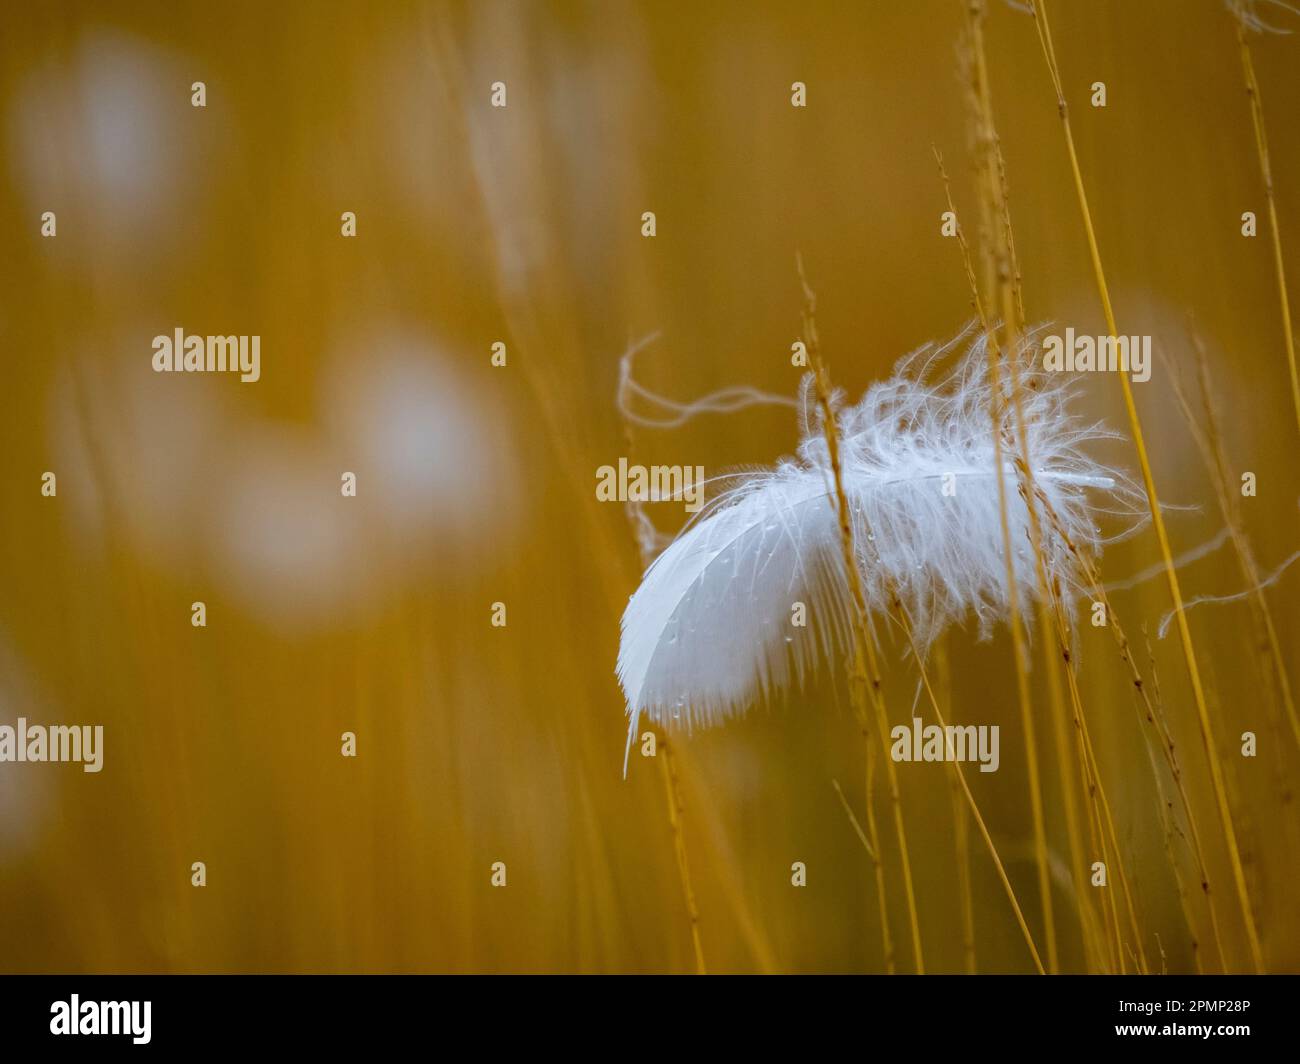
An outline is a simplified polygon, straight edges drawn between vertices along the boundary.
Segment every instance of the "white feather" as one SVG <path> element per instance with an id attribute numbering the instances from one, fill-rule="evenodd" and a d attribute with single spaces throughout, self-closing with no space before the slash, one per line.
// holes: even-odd
<path id="1" fill-rule="evenodd" d="M 629 750 L 642 712 L 660 725 L 710 725 L 742 712 L 759 697 L 802 677 L 821 660 L 842 653 L 850 641 L 849 608 L 829 459 L 821 424 L 809 414 L 809 381 L 805 380 L 803 430 L 797 458 L 782 460 L 774 470 L 748 475 L 713 501 L 650 566 L 624 614 L 617 673 L 627 701 Z M 910 615 L 919 645 L 924 649 L 945 627 L 974 613 L 982 636 L 1009 613 L 1010 598 L 1001 535 L 986 344 L 982 336 L 933 383 L 925 379 L 948 350 L 969 338 L 969 329 L 943 348 L 928 346 L 900 361 L 892 378 L 872 386 L 856 407 L 836 402 L 844 487 L 852 510 L 857 559 L 870 612 L 884 615 L 894 586 Z M 1085 455 L 1082 445 L 1112 435 L 1096 424 L 1081 425 L 1067 412 L 1068 377 L 1037 368 L 1037 330 L 1026 337 L 1018 358 L 1024 414 L 1035 480 L 1076 544 L 1097 552 L 1102 542 L 1092 490 L 1131 516 L 1142 498 L 1127 478 Z M 1013 545 L 1014 590 L 1023 608 L 1037 592 L 1028 514 L 1011 461 L 1017 436 L 1011 403 L 1005 401 L 1001 428 L 1008 513 Z M 1061 535 L 1043 520 L 1043 550 L 1050 577 L 1058 580 L 1068 605 L 1081 585 Z M 792 625 L 794 603 L 806 603 L 808 628 Z M 1003 392 L 1009 392 L 1008 367 L 1002 366 Z"/>

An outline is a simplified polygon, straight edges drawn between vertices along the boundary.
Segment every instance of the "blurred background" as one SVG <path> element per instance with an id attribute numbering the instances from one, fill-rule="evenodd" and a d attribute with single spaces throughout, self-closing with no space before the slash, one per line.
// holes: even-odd
<path id="1" fill-rule="evenodd" d="M 0 763 L 0 968 L 44 972 L 694 971 L 696 964 L 660 766 L 639 756 L 620 778 L 626 724 L 614 670 L 622 608 L 641 574 L 624 507 L 595 501 L 595 471 L 606 463 L 703 465 L 709 474 L 790 454 L 799 439 L 794 412 L 775 405 L 629 435 L 614 402 L 620 355 L 633 339 L 660 334 L 636 359 L 640 383 L 683 402 L 733 384 L 793 396 L 802 252 L 832 377 L 856 397 L 908 350 L 955 333 L 972 314 L 958 247 L 938 232 L 945 196 L 931 146 L 943 152 L 959 214 L 976 206 L 962 61 L 963 0 L 855 3 L 708 2 L 84 4 L 52 2 L 9 10 L 0 55 L 3 412 L 0 422 L 0 720 L 104 725 L 104 768 Z M 1240 500 L 1251 547 L 1267 572 L 1300 545 L 1295 434 L 1263 194 L 1231 14 L 1219 0 L 1060 0 L 1049 7 L 1067 98 L 1121 331 L 1150 333 L 1171 362 L 1192 371 L 1191 331 L 1205 341 L 1232 479 L 1255 472 L 1258 497 Z M 719 730 L 672 738 L 702 947 L 710 971 L 878 972 L 884 965 L 872 867 L 830 783 L 863 815 L 863 744 L 836 670 Z M 1270 970 L 1300 969 L 1295 744 L 1245 602 L 1189 613 L 1218 728 L 1252 901 Z M 1055 103 L 1031 15 L 992 2 L 986 39 L 1028 315 L 1104 333 Z M 1108 632 L 1080 622 L 1079 674 L 1146 948 L 1156 969 L 1192 970 L 1193 960 L 1129 673 Z M 973 627 L 946 640 L 954 719 L 1002 725 L 1001 770 L 971 783 L 1035 933 L 1041 935 L 1018 708 L 1007 632 L 979 644 Z M 1249 964 L 1179 647 L 1154 635 L 1168 595 L 1157 579 L 1115 597 L 1144 672 L 1158 680 L 1220 895 L 1227 967 Z M 966 969 L 946 768 L 910 765 L 900 774 L 929 969 Z M 1211 539 L 1224 524 L 1189 428 L 1159 370 L 1135 388 L 1161 493 L 1176 553 Z M 1288 268 L 1300 274 L 1300 40 L 1268 34 L 1251 38 L 1267 117 Z M 261 380 L 151 371 L 152 337 L 176 330 L 261 336 Z M 971 841 L 974 953 L 981 972 L 1028 971 L 1031 961 L 986 851 Z M 1236 593 L 1244 585 L 1230 545 L 1182 570 L 1186 595 Z M 1299 572 L 1266 593 L 1288 668 L 1297 666 Z M 899 645 L 886 646 L 886 694 L 894 720 L 907 720 L 917 676 Z M 1107 551 L 1103 575 L 1124 579 L 1158 559 L 1149 531 Z M 882 828 L 900 970 L 912 970 L 891 834 Z M 1125 428 L 1116 379 L 1086 381 L 1083 410 Z M 1055 903 L 1064 968 L 1083 967 L 1066 875 Z M 1048 793 L 1049 842 L 1064 857 L 1060 803 Z M 680 506 L 649 514 L 667 534 L 682 525 Z M 1246 210 L 1260 214 L 1259 238 L 1240 235 Z M 1246 729 L 1259 734 L 1259 756 L 1239 756 Z M 340 757 L 342 732 L 356 732 L 358 757 Z M 342 472 L 357 473 L 357 498 L 340 496 Z M 340 236 L 341 212 L 356 212 L 357 237 Z M 807 108 L 791 107 L 792 82 L 807 83 Z M 1107 107 L 1088 105 L 1095 81 L 1107 84 Z M 57 497 L 40 495 L 43 472 L 57 473 Z M 657 235 L 641 236 L 641 212 L 656 212 Z M 56 212 L 57 237 L 40 236 L 44 211 Z M 206 603 L 207 627 L 190 625 L 193 601 Z M 1107 455 L 1136 472 L 1131 447 Z"/>

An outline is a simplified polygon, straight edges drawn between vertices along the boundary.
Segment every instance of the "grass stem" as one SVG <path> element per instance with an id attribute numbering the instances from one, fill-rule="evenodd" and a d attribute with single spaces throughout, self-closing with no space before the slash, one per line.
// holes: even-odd
<path id="1" fill-rule="evenodd" d="M 1129 422 L 1143 477 L 1149 508 L 1163 559 L 1198 716 L 1198 723 L 1209 766 L 1217 807 L 1223 830 L 1254 969 L 1258 973 L 1264 970 L 1262 951 L 1250 902 L 1235 829 L 1230 812 L 1222 764 L 1216 747 L 1199 669 L 1184 608 L 1182 595 L 1157 495 L 1128 372 L 1122 368 L 1118 371 Z M 1113 339 L 1119 335 L 1106 282 L 1073 136 L 1046 12 L 1044 0 L 1034 0 L 1034 15 L 1044 55 L 1055 90 L 1070 163 L 1096 281 L 1109 335 Z"/>

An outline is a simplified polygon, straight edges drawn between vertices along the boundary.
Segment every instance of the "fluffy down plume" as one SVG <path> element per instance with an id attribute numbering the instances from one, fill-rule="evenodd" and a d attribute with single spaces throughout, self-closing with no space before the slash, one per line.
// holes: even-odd
<path id="1" fill-rule="evenodd" d="M 842 654 L 851 645 L 850 608 L 828 451 L 806 378 L 799 454 L 770 470 L 741 476 L 736 485 L 716 497 L 650 566 L 624 612 L 617 673 L 627 701 L 630 748 L 641 713 L 659 725 L 707 726 L 742 712 L 756 699 L 803 676 L 821 660 Z M 1017 437 L 1005 363 L 1000 422 L 1008 515 L 1013 546 L 1014 586 L 1008 587 L 1000 520 L 986 342 L 982 334 L 970 343 L 970 328 L 946 345 L 925 347 L 901 360 L 891 378 L 872 386 L 857 406 L 835 399 L 844 488 L 850 502 L 857 559 L 870 613 L 884 616 L 896 588 L 923 651 L 946 626 L 974 614 L 982 637 L 1008 613 L 1012 593 L 1024 608 L 1038 592 L 1027 507 L 1012 461 Z M 1095 552 L 1103 545 L 1096 518 L 1101 511 L 1133 515 L 1143 497 L 1126 477 L 1087 456 L 1084 445 L 1113 436 L 1098 424 L 1082 424 L 1068 412 L 1069 377 L 1040 369 L 1036 356 L 1041 328 L 1027 335 L 1018 354 L 1022 404 L 1035 482 L 1075 544 Z M 1069 608 L 1081 586 L 1072 558 L 1059 532 L 1045 519 L 1041 521 L 1045 563 Z M 796 601 L 806 604 L 808 627 L 791 624 Z M 968 349 L 947 371 L 938 364 L 963 343 Z"/>

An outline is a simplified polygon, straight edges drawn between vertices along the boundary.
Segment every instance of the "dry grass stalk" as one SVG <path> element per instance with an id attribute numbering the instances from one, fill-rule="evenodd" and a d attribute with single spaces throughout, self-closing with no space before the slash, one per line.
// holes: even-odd
<path id="1" fill-rule="evenodd" d="M 881 923 L 885 967 L 887 974 L 895 974 L 896 968 L 894 949 L 888 922 L 888 910 L 884 886 L 884 869 L 879 854 L 879 840 L 873 805 L 869 802 L 867 807 L 868 829 L 869 835 L 863 831 L 837 780 L 832 780 L 834 788 L 855 832 L 871 860 L 877 884 L 878 917 Z M 863 736 L 867 746 L 867 789 L 869 794 L 874 790 L 874 750 L 868 730 L 864 728 Z"/>
<path id="2" fill-rule="evenodd" d="M 691 877 L 688 856 L 682 824 L 683 806 L 676 764 L 667 735 L 660 735 L 657 748 L 660 753 L 660 766 L 664 781 L 670 828 L 672 834 L 676 865 L 687 911 L 697 975 L 707 974 L 700 928 L 700 916 Z M 629 501 L 626 505 L 628 516 L 638 543 L 642 568 L 648 567 L 654 557 L 653 544 L 642 535 L 643 531 L 654 528 L 644 510 L 644 504 L 638 501 Z M 630 424 L 624 421 L 624 435 L 630 452 L 632 448 L 632 432 Z M 624 409 L 624 403 L 619 403 L 620 409 Z M 622 379 L 626 388 L 626 375 Z"/>
<path id="3" fill-rule="evenodd" d="M 828 374 L 820 354 L 814 317 L 815 297 L 804 278 L 800 262 L 800 274 L 805 296 L 804 318 L 805 341 L 814 369 L 814 375 L 833 474 L 844 559 L 855 607 L 855 651 L 854 672 L 859 690 L 869 686 L 875 697 L 879 715 L 883 717 L 883 704 L 874 648 L 867 629 L 866 608 L 857 567 L 847 496 L 843 488 L 839 459 L 838 432 L 830 402 L 831 392 Z M 1045 974 L 1041 958 L 999 854 L 958 763 L 953 760 L 946 762 L 954 773 L 991 855 L 1039 974 Z M 905 609 L 895 593 L 892 602 L 899 622 L 908 637 L 923 683 L 941 727 L 946 728 L 946 723 L 930 682 Z M 872 680 L 868 686 L 863 658 L 873 667 Z M 887 729 L 882 734 L 882 748 L 888 748 Z M 892 761 L 886 756 L 886 764 L 892 771 Z"/>
<path id="4" fill-rule="evenodd" d="M 1008 877 L 1004 866 L 958 762 L 954 759 L 947 761 L 959 784 L 972 814 L 989 850 L 1039 974 L 1046 974 L 1040 955 Z M 895 619 L 906 636 L 916 662 L 921 680 L 940 727 L 945 730 L 948 726 L 924 664 L 924 660 L 916 640 L 910 618 L 901 600 L 894 594 L 891 601 Z"/>
<path id="5" fill-rule="evenodd" d="M 1180 587 L 1160 507 L 1140 422 L 1134 401 L 1128 372 L 1122 368 L 1118 372 L 1133 439 L 1141 468 L 1150 511 L 1164 563 L 1197 711 L 1199 728 L 1208 763 L 1254 969 L 1258 972 L 1264 971 L 1262 951 L 1247 889 L 1240 851 L 1229 805 L 1223 767 L 1216 747 L 1205 694 L 1186 616 Z M 1033 9 L 1041 46 L 1053 85 L 1095 277 L 1109 335 L 1113 339 L 1119 335 L 1108 290 L 1069 119 L 1069 115 L 1043 0 L 1034 0 Z"/>
<path id="6" fill-rule="evenodd" d="M 1071 867 L 1076 903 L 1080 908 L 1080 924 L 1084 938 L 1085 956 L 1099 959 L 1104 948 L 1096 933 L 1096 922 L 1087 911 L 1089 893 L 1086 889 L 1085 864 L 1079 832 L 1077 811 L 1074 800 L 1064 710 L 1055 668 L 1057 664 L 1050 643 L 1044 642 L 1044 652 L 1049 659 L 1048 670 L 1052 680 L 1053 728 L 1071 856 Z M 962 225 L 958 222 L 955 229 L 974 308 L 992 351 L 996 351 L 998 340 L 987 314 L 976 280 L 970 248 Z M 1023 323 L 1023 308 L 1019 285 L 1019 270 L 1015 260 L 1005 188 L 1004 167 L 998 166 L 1005 246 L 1008 250 L 1009 275 L 1014 278 L 1016 321 Z M 1040 600 L 1046 600 L 1046 573 L 1042 563 L 1041 536 L 1036 534 L 1034 547 L 1038 565 Z M 957 218 L 948 176 L 937 148 L 935 153 L 949 210 Z M 990 213 L 992 195 L 980 196 L 984 216 Z M 1112 951 L 1112 963 L 1118 969 L 1121 955 Z M 1045 633 L 1049 627 L 1040 613 L 1041 627 Z M 1105 910 L 1108 926 L 1113 918 L 1112 910 Z M 987 265 L 993 265 L 994 255 L 985 255 Z M 990 268 L 988 276 L 998 276 L 997 268 Z M 1013 388 L 1018 396 L 1018 381 L 1013 381 Z M 1023 430 L 1024 420 L 1021 415 L 1018 426 Z M 1034 512 L 1034 525 L 1037 529 L 1037 516 Z M 1047 864 L 1039 862 L 1038 868 L 1045 868 Z"/>
<path id="7" fill-rule="evenodd" d="M 1041 785 L 1029 675 L 1028 653 L 1017 594 L 1009 595 L 1009 618 L 1022 726 L 1024 736 L 1040 900 L 1043 916 L 1049 972 L 1056 973 L 1059 968 Z M 983 41 L 983 4 L 976 0 L 966 7 L 972 54 L 973 87 L 976 121 L 977 162 L 981 177 L 983 222 L 989 236 L 999 231 L 1000 212 L 997 208 L 999 180 L 993 164 L 995 137 Z M 989 369 L 993 400 L 991 412 L 999 506 L 999 516 L 1008 588 L 1015 588 L 1014 547 L 1010 533 L 1003 466 L 1003 442 L 1000 429 L 1001 415 L 997 402 L 1001 393 L 998 345 L 977 293 L 976 298 L 988 344 Z M 1009 298 L 1009 264 L 1001 248 L 994 252 L 995 239 L 984 242 L 987 280 L 996 278 L 999 291 Z M 1011 351 L 1016 351 L 1013 320 L 1004 322 Z M 1044 577 L 1039 553 L 1039 576 Z"/>
<path id="8" fill-rule="evenodd" d="M 954 837 L 962 927 L 963 955 L 967 974 L 976 974 L 978 969 L 976 950 L 969 836 L 969 814 L 963 802 L 960 787 L 956 779 L 950 774 L 950 794 L 954 820 Z M 937 643 L 931 653 L 939 696 L 951 713 L 951 679 L 946 637 Z"/>
<path id="9" fill-rule="evenodd" d="M 1247 94 L 1250 101 L 1254 137 L 1265 193 L 1282 319 L 1284 340 L 1297 425 L 1300 426 L 1300 379 L 1298 375 L 1294 334 L 1289 302 L 1269 151 L 1261 96 L 1248 39 L 1244 6 L 1241 0 L 1232 0 L 1231 8 L 1236 26 L 1236 34 Z"/>
<path id="10" fill-rule="evenodd" d="M 1199 420 L 1176 374 L 1169 368 L 1172 388 L 1212 481 L 1217 501 L 1231 540 L 1245 584 L 1252 592 L 1249 600 L 1257 623 L 1265 635 L 1271 659 L 1271 669 L 1275 676 L 1292 735 L 1300 748 L 1300 726 L 1289 678 L 1283 659 L 1275 623 L 1263 589 L 1260 571 L 1245 531 L 1238 497 L 1228 490 L 1229 474 L 1217 412 L 1213 403 L 1207 356 L 1201 337 L 1193 335 L 1192 340 L 1196 353 L 1201 415 Z"/>
<path id="11" fill-rule="evenodd" d="M 700 930 L 700 917 L 693 889 L 681 820 L 682 808 L 677 773 L 670 743 L 665 735 L 659 741 L 660 763 L 664 780 L 675 854 L 689 920 L 697 974 L 707 975 Z"/>
<path id="12" fill-rule="evenodd" d="M 1187 926 L 1194 967 L 1198 975 L 1205 972 L 1203 957 L 1190 897 L 1175 848 L 1174 839 L 1175 831 L 1186 842 L 1186 837 L 1176 825 L 1172 800 L 1168 798 L 1164 780 L 1155 759 L 1155 753 L 1149 738 L 1145 743 L 1161 801 L 1161 818 L 1166 851 L 1175 874 L 1180 903 Z M 1146 642 L 1147 655 L 1152 677 L 1152 700 L 1163 716 L 1155 657 L 1148 638 Z M 1220 946 L 1220 967 L 1222 967 L 1222 955 Z M 1165 955 L 1161 944 L 1162 962 Z M 1217 920 L 1214 928 L 1217 940 Z"/>
<path id="13" fill-rule="evenodd" d="M 1148 690 L 1132 653 L 1131 646 L 1112 603 L 1100 581 L 1099 573 L 1090 558 L 1078 548 L 1048 502 L 1040 496 L 1046 515 L 1076 561 L 1097 601 L 1104 605 L 1108 627 L 1116 643 L 1121 658 L 1129 668 L 1135 692 L 1142 700 L 1145 711 L 1141 717 L 1156 733 L 1156 744 L 1161 750 L 1178 792 L 1190 835 L 1190 844 L 1196 860 L 1217 950 L 1223 964 L 1223 949 L 1203 846 L 1173 738 L 1158 699 L 1154 700 Z"/>
<path id="14" fill-rule="evenodd" d="M 804 339 L 813 369 L 818 404 L 822 414 L 834 484 L 841 545 L 851 600 L 851 620 L 854 650 L 851 683 L 854 705 L 860 724 L 865 725 L 868 694 L 875 711 L 875 721 L 882 752 L 889 750 L 889 723 L 881 686 L 879 665 L 869 629 L 869 617 L 856 558 L 849 504 L 843 485 L 838 439 L 828 374 L 821 356 L 815 317 L 815 296 L 807 282 L 799 259 L 798 270 L 804 296 L 803 319 Z M 884 757 L 888 790 L 899 848 L 916 972 L 923 975 L 924 965 L 917 910 L 896 769 L 887 752 Z"/>

